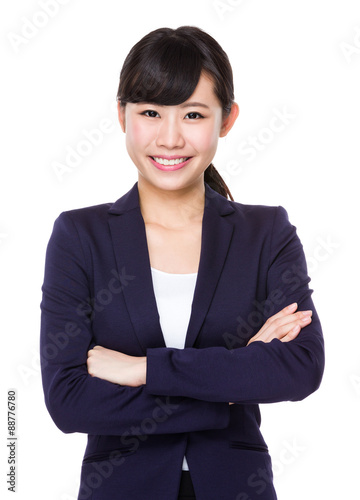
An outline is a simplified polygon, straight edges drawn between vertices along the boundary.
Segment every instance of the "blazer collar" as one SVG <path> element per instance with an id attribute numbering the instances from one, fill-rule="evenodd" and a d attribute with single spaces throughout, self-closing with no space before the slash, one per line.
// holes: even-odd
<path id="1" fill-rule="evenodd" d="M 138 186 L 137 181 L 130 190 L 112 205 L 108 211 L 110 228 L 118 270 L 121 275 L 127 275 L 129 279 L 123 289 L 124 298 L 137 338 L 145 355 L 147 348 L 160 347 L 166 347 L 161 329 L 153 287 L 149 255 L 146 237 L 145 224 L 140 210 Z M 205 204 L 202 227 L 201 249 L 200 260 L 190 319 L 186 335 L 185 347 L 194 347 L 217 286 L 226 258 L 232 237 L 234 226 L 233 222 L 225 216 L 234 212 L 232 203 L 212 189 L 209 185 L 205 182 Z"/>

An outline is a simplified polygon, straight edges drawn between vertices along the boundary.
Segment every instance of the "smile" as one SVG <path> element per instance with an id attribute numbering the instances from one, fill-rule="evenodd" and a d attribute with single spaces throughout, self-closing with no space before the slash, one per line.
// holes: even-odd
<path id="1" fill-rule="evenodd" d="M 179 165 L 180 163 L 184 163 L 185 161 L 189 159 L 189 157 L 183 157 L 169 160 L 161 157 L 152 157 L 156 162 L 162 165 L 167 165 L 165 166 L 172 165 Z"/>
<path id="2" fill-rule="evenodd" d="M 161 170 L 170 171 L 176 170 L 181 168 L 187 164 L 191 159 L 193 157 L 181 157 L 169 158 L 150 156 L 149 158 L 154 165 Z"/>

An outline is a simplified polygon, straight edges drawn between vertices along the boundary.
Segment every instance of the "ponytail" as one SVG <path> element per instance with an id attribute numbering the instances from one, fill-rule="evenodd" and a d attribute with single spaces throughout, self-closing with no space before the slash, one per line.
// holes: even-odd
<path id="1" fill-rule="evenodd" d="M 204 181 L 214 190 L 218 193 L 226 198 L 230 198 L 231 201 L 235 201 L 234 200 L 229 189 L 221 176 L 212 163 L 205 169 L 204 175 Z"/>

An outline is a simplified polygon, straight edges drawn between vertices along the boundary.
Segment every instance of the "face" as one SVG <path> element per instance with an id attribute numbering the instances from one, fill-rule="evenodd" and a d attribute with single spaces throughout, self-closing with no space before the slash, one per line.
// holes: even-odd
<path id="1" fill-rule="evenodd" d="M 173 106 L 165 106 L 147 103 L 127 103 L 125 108 L 118 105 L 120 125 L 126 134 L 126 144 L 127 150 L 139 173 L 139 185 L 145 186 L 149 183 L 153 186 L 163 190 L 179 190 L 203 185 L 203 176 L 205 170 L 211 162 L 216 152 L 219 137 L 225 136 L 235 121 L 238 114 L 238 107 L 235 103 L 230 114 L 224 119 L 221 105 L 213 90 L 213 81 L 203 73 L 195 90 L 191 97 L 182 104 Z"/>

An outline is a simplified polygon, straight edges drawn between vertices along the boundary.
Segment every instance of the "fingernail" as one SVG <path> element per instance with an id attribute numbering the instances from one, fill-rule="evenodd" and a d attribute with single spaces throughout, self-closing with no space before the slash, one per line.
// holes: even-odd
<path id="1" fill-rule="evenodd" d="M 306 322 L 310 320 L 311 322 L 311 316 L 309 315 L 305 317 L 303 317 L 301 321 Z"/>
<path id="2" fill-rule="evenodd" d="M 300 327 L 301 326 L 297 325 L 291 330 L 295 333 L 297 333 L 299 331 Z"/>
<path id="3" fill-rule="evenodd" d="M 302 311 L 302 316 L 307 317 L 308 317 L 312 316 L 312 310 L 307 310 L 309 311 Z"/>
<path id="4" fill-rule="evenodd" d="M 297 306 L 297 303 L 296 302 L 288 306 L 288 309 L 291 311 L 296 310 Z"/>

